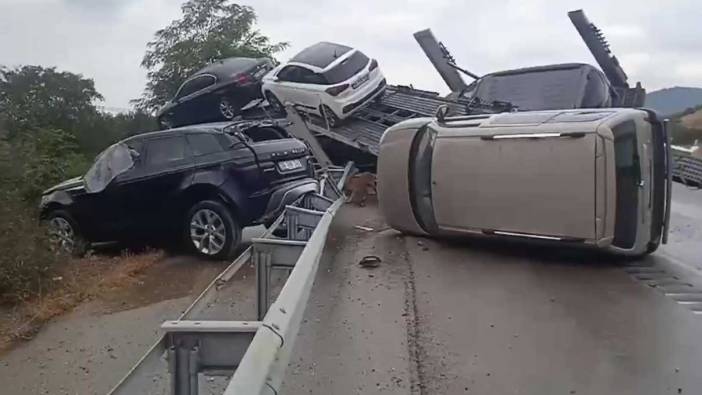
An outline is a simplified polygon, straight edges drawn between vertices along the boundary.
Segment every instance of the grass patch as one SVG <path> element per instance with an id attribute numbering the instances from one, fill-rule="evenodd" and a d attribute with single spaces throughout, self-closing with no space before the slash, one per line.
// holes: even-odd
<path id="1" fill-rule="evenodd" d="M 82 302 L 93 299 L 103 293 L 133 285 L 141 281 L 140 277 L 145 271 L 163 258 L 164 254 L 160 251 L 149 251 L 140 254 L 124 253 L 117 257 L 92 256 L 80 259 L 70 259 L 57 266 L 50 280 L 52 284 L 46 287 L 48 290 L 12 306 L 6 306 L 0 324 L 0 350 L 6 350 L 19 340 L 31 340 L 46 322 L 71 310 Z"/>

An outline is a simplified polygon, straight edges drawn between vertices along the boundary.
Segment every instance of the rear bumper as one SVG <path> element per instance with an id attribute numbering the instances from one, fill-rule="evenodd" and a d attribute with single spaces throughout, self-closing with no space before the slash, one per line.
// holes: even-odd
<path id="1" fill-rule="evenodd" d="M 272 221 L 279 216 L 286 206 L 292 203 L 302 196 L 308 193 L 312 193 L 318 191 L 318 182 L 313 179 L 309 178 L 280 185 L 271 195 L 267 206 L 265 212 L 259 222 L 262 223 L 267 223 Z"/>
<path id="2" fill-rule="evenodd" d="M 383 78 L 375 89 L 365 96 L 359 100 L 346 105 L 342 109 L 342 115 L 345 116 L 352 112 L 377 96 L 382 93 L 386 86 L 386 80 Z"/>

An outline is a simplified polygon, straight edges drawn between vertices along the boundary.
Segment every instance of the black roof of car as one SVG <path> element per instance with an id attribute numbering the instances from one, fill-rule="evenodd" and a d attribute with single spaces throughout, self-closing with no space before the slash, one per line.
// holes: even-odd
<path id="1" fill-rule="evenodd" d="M 352 48 L 344 45 L 328 42 L 319 42 L 303 50 L 293 57 L 289 62 L 294 62 L 306 64 L 322 68 L 326 67 L 336 59 L 351 50 Z"/>
<path id="2" fill-rule="evenodd" d="M 199 70 L 190 77 L 189 79 L 202 74 L 209 74 L 213 75 L 219 79 L 230 77 L 236 73 L 245 71 L 257 64 L 267 60 L 264 58 L 231 57 L 217 61 Z"/>
<path id="3" fill-rule="evenodd" d="M 225 121 L 223 122 L 215 122 L 191 125 L 190 125 L 164 130 L 155 131 L 136 134 L 121 141 L 126 143 L 126 142 L 148 138 L 168 135 L 175 132 L 201 132 L 222 133 L 226 127 L 236 123 L 237 122 Z"/>

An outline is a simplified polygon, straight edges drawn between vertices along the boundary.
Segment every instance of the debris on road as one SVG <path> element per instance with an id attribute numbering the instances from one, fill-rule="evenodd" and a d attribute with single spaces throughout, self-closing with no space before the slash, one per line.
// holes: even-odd
<path id="1" fill-rule="evenodd" d="M 358 230 L 367 231 L 373 231 L 374 229 L 374 228 L 358 225 L 357 225 L 353 227 Z"/>
<path id="2" fill-rule="evenodd" d="M 364 268 L 378 268 L 381 262 L 381 258 L 377 256 L 371 255 L 363 257 L 359 262 L 359 265 Z"/>

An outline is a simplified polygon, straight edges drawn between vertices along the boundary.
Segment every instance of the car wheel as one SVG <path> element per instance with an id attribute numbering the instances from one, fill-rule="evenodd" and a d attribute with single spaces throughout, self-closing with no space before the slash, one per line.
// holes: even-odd
<path id="1" fill-rule="evenodd" d="M 273 111 L 274 112 L 281 114 L 286 114 L 286 110 L 284 106 L 280 100 L 278 99 L 276 95 L 269 91 L 265 91 L 265 97 L 268 102 L 270 107 Z"/>
<path id="2" fill-rule="evenodd" d="M 322 113 L 325 120 L 329 127 L 336 127 L 340 125 L 341 123 L 341 119 L 334 113 L 332 109 L 325 105 L 322 105 L 320 112 Z"/>
<path id="3" fill-rule="evenodd" d="M 220 113 L 225 119 L 229 120 L 233 119 L 236 115 L 236 111 L 230 99 L 226 97 L 222 97 L 220 100 L 219 107 Z"/>
<path id="4" fill-rule="evenodd" d="M 88 250 L 89 244 L 80 233 L 76 224 L 72 217 L 66 212 L 62 210 L 58 210 L 51 213 L 48 218 L 48 226 L 49 240 L 52 248 L 56 251 L 66 253 L 76 257 L 82 257 Z"/>
<path id="5" fill-rule="evenodd" d="M 230 257 L 241 242 L 241 227 L 234 219 L 229 209 L 220 202 L 212 200 L 206 200 L 195 204 L 189 211 L 186 217 L 185 228 L 185 237 L 188 245 L 196 254 L 213 259 L 224 259 Z"/>

